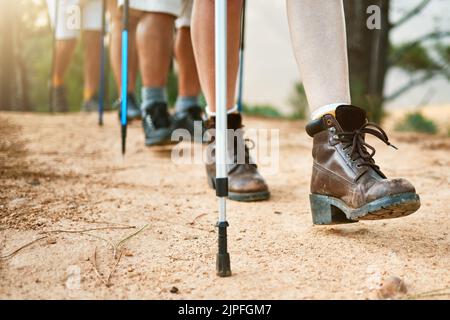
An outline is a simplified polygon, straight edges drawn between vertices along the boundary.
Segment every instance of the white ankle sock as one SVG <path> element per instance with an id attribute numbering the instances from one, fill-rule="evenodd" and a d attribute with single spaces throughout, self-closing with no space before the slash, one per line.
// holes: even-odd
<path id="1" fill-rule="evenodd" d="M 343 105 L 348 105 L 348 103 L 344 103 L 342 102 L 340 103 L 336 103 L 325 105 L 315 110 L 311 113 L 311 119 L 314 120 L 319 118 L 326 114 L 334 114 L 335 111 L 338 106 Z"/>
<path id="2" fill-rule="evenodd" d="M 206 106 L 205 111 L 205 112 L 209 119 L 209 117 L 211 117 L 216 116 L 216 112 L 214 112 L 210 111 L 209 106 Z M 227 114 L 236 113 L 238 111 L 238 107 L 236 104 L 234 107 L 228 110 L 227 109 Z"/>

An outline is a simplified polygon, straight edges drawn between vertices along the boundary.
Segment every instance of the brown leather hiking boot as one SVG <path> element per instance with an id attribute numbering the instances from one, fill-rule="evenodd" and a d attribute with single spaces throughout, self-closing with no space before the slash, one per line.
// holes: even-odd
<path id="1" fill-rule="evenodd" d="M 310 122 L 306 129 L 309 135 L 313 137 L 313 165 L 310 200 L 313 219 L 313 224 L 332 224 L 354 222 L 360 220 L 370 220 L 394 218 L 408 215 L 416 211 L 420 206 L 420 200 L 413 185 L 405 179 L 388 179 L 382 172 L 373 159 L 376 150 L 365 142 L 365 134 L 373 135 L 394 148 L 389 142 L 386 134 L 378 125 L 367 122 L 365 111 L 357 107 L 348 105 L 342 105 L 337 108 L 335 117 L 329 114 L 325 115 L 321 118 Z"/>
<path id="2" fill-rule="evenodd" d="M 249 150 L 243 137 L 242 122 L 241 114 L 228 114 L 228 129 L 234 129 L 234 135 L 227 134 L 227 156 L 229 199 L 237 201 L 246 201 L 244 202 L 266 200 L 271 196 L 264 178 L 259 173 L 249 154 Z M 212 151 L 208 155 L 208 160 L 206 166 L 207 177 L 209 186 L 215 189 L 216 164 L 215 166 L 215 141 L 213 135 L 210 139 Z M 208 121 L 206 126 L 207 130 L 215 130 L 215 117 L 211 117 Z"/>

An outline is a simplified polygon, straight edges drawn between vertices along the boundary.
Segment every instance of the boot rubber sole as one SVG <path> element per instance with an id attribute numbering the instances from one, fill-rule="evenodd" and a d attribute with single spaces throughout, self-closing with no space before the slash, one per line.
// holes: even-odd
<path id="1" fill-rule="evenodd" d="M 361 220 L 376 220 L 396 218 L 406 216 L 412 214 L 420 208 L 420 197 L 415 193 L 404 193 L 385 197 L 373 201 L 365 205 L 355 209 L 348 206 L 342 200 L 329 196 L 314 194 L 310 194 L 310 200 L 313 224 L 320 225 L 325 225 L 351 223 Z"/>
<path id="2" fill-rule="evenodd" d="M 261 191 L 259 192 L 239 193 L 233 192 L 229 192 L 228 197 L 228 199 L 235 201 L 244 202 L 252 202 L 268 200 L 270 197 L 270 192 L 268 191 Z M 215 190 L 215 179 L 212 177 L 207 177 L 208 184 L 211 188 Z"/>
<path id="3" fill-rule="evenodd" d="M 131 116 L 127 115 L 127 121 L 131 123 L 132 122 L 138 120 L 142 120 L 142 116 L 141 115 Z M 120 123 L 121 117 L 120 112 L 119 114 L 118 112 L 118 117 Z M 103 110 L 106 111 L 111 111 L 109 110 Z M 95 109 L 93 112 L 96 111 Z"/>
<path id="4" fill-rule="evenodd" d="M 147 139 L 145 140 L 145 144 L 147 147 L 158 146 L 166 146 L 173 145 L 178 143 L 177 141 L 173 141 L 169 139 L 161 139 L 157 138 L 155 139 Z"/>
<path id="5" fill-rule="evenodd" d="M 170 128 L 164 129 L 158 129 L 158 131 L 154 134 L 150 136 L 145 138 L 145 145 L 149 147 L 154 146 L 163 146 L 176 144 L 179 142 L 177 141 L 172 141 L 171 139 L 171 135 L 172 131 Z"/>

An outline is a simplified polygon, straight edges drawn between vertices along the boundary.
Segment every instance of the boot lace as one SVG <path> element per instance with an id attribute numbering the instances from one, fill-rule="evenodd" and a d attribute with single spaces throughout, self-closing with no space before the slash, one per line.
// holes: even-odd
<path id="1" fill-rule="evenodd" d="M 238 144 L 236 140 L 236 138 L 234 142 L 234 163 L 232 167 L 230 168 L 229 173 L 231 173 L 237 169 L 239 167 L 243 167 L 248 169 L 253 168 L 257 168 L 257 166 L 255 163 L 251 163 L 250 152 L 251 149 L 255 148 L 255 144 L 253 140 L 246 138 L 244 141 L 244 159 L 245 159 L 244 163 L 238 163 Z"/>
<path id="2" fill-rule="evenodd" d="M 399 149 L 389 142 L 387 134 L 381 127 L 374 123 L 367 122 L 359 129 L 352 132 L 342 132 L 337 134 L 337 140 L 343 144 L 343 150 L 347 150 L 351 146 L 350 160 L 354 162 L 360 159 L 362 160 L 357 165 L 357 167 L 364 166 L 372 168 L 381 175 L 384 176 L 379 167 L 375 162 L 373 158 L 376 152 L 375 148 L 365 142 L 365 134 L 370 134 L 376 137 L 382 141 L 387 145 L 392 147 L 397 150 Z"/>

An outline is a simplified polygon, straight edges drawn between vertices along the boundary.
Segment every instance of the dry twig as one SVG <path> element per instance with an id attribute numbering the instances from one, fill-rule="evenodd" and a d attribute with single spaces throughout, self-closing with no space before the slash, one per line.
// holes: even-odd
<path id="1" fill-rule="evenodd" d="M 47 236 L 43 236 L 28 243 L 20 247 L 9 254 L 8 254 L 4 256 L 0 256 L 0 260 L 4 260 L 8 259 L 12 257 L 19 252 L 25 248 L 32 245 L 33 244 L 43 239 L 49 237 Z"/>
<path id="2" fill-rule="evenodd" d="M 97 258 L 96 260 L 97 254 L 97 247 L 95 247 L 94 252 L 93 261 L 91 262 L 93 266 L 94 271 L 97 276 L 102 282 L 103 283 L 108 287 L 108 283 L 104 280 L 98 269 L 97 264 Z"/>

